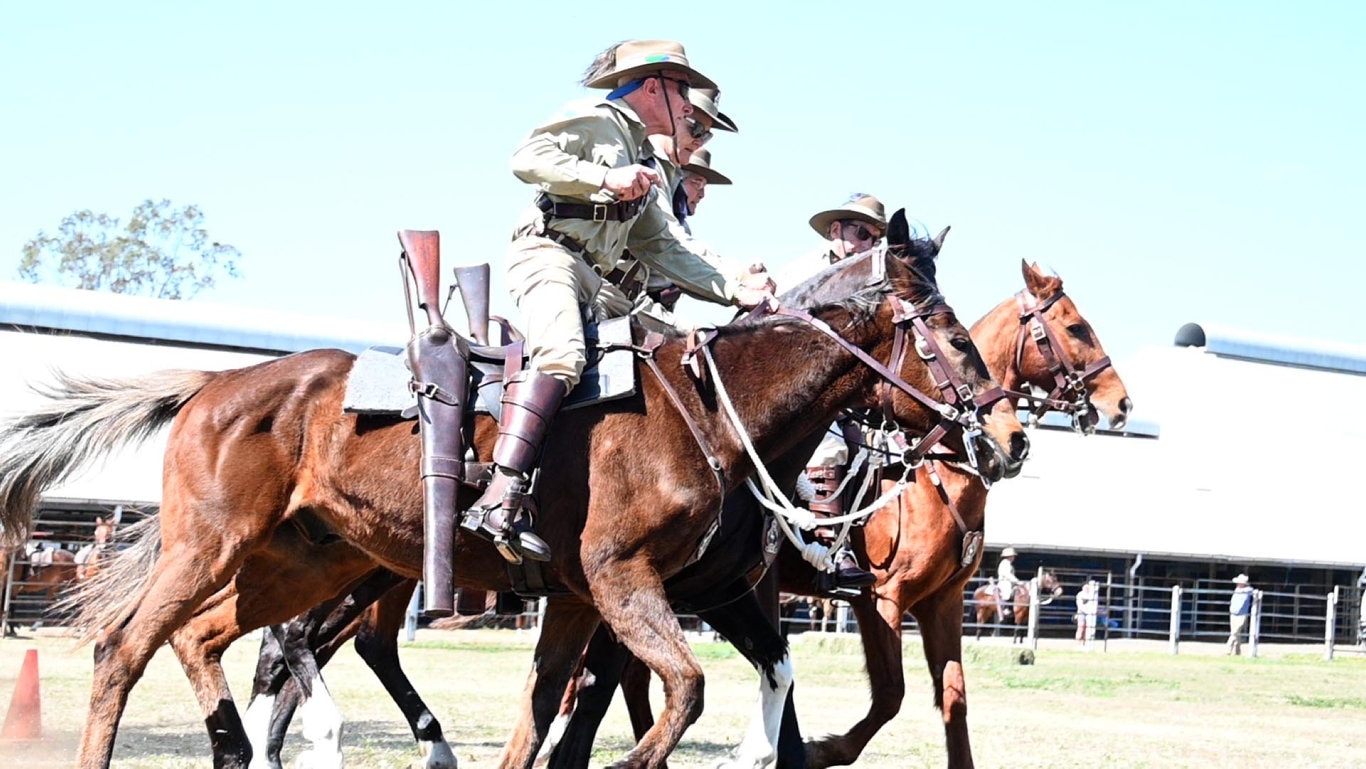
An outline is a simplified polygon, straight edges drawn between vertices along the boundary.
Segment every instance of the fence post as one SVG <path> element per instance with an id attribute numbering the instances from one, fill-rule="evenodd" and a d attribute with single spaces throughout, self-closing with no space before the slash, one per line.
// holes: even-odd
<path id="1" fill-rule="evenodd" d="M 1326 598 L 1325 623 L 1325 660 L 1330 661 L 1334 659 L 1335 631 L 1336 627 L 1336 611 L 1339 598 L 1338 587 L 1335 586 L 1333 592 L 1327 594 Z"/>
<path id="2" fill-rule="evenodd" d="M 1258 653 L 1260 633 L 1260 624 L 1262 613 L 1263 590 L 1255 590 L 1253 594 L 1253 602 L 1251 610 L 1249 633 L 1250 656 L 1253 658 L 1258 658 Z"/>
<path id="3" fill-rule="evenodd" d="M 4 586 L 3 605 L 0 609 L 0 634 L 8 633 L 11 610 L 11 598 L 13 590 L 15 567 L 19 554 L 23 552 L 23 547 L 21 546 L 11 552 L 7 560 L 6 574 L 4 576 Z"/>
<path id="4" fill-rule="evenodd" d="M 838 601 L 836 609 L 835 630 L 836 634 L 843 634 L 847 632 L 846 627 L 849 621 L 849 605 L 843 601 Z"/>
<path id="5" fill-rule="evenodd" d="M 1182 599 L 1182 589 L 1180 585 L 1174 585 L 1172 589 L 1169 634 L 1170 653 L 1174 655 L 1179 654 L 1179 640 Z"/>
<path id="6" fill-rule="evenodd" d="M 419 580 L 410 599 L 405 617 L 404 629 L 406 640 L 412 643 L 415 639 L 415 635 L 418 628 L 418 617 L 422 590 L 425 588 L 425 584 Z"/>
<path id="7" fill-rule="evenodd" d="M 1040 576 L 1029 581 L 1029 602 L 1030 606 L 1026 642 L 1032 650 L 1037 651 L 1038 647 L 1038 629 L 1040 605 L 1039 592 Z M 1042 575 L 1043 567 L 1039 567 L 1039 574 Z"/>

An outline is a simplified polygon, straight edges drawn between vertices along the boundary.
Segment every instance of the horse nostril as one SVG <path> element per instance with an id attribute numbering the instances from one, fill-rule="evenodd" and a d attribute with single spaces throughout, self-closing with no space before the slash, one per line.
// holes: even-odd
<path id="1" fill-rule="evenodd" d="M 1125 414 L 1129 413 L 1132 410 L 1133 406 L 1131 399 L 1126 397 L 1119 402 L 1119 409 L 1120 413 Z"/>
<path id="2" fill-rule="evenodd" d="M 1011 456 L 1016 461 L 1022 461 L 1027 457 L 1029 450 L 1029 439 L 1026 433 L 1021 430 L 1012 434 L 1011 441 Z"/>

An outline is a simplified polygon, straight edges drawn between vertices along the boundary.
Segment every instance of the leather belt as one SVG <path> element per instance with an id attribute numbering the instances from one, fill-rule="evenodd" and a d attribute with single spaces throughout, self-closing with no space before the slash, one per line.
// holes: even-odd
<path id="1" fill-rule="evenodd" d="M 536 200 L 537 207 L 549 218 L 590 220 L 596 222 L 615 221 L 622 222 L 634 219 L 643 208 L 648 196 L 643 196 L 634 200 L 614 203 L 579 203 L 557 202 L 542 194 Z"/>

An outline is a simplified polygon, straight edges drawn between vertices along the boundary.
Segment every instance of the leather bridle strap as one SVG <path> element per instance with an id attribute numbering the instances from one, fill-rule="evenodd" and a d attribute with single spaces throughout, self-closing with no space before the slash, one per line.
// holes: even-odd
<path id="1" fill-rule="evenodd" d="M 1072 415 L 1084 410 L 1085 396 L 1085 382 L 1112 365 L 1109 356 L 1102 356 L 1084 368 L 1077 367 L 1068 356 L 1052 330 L 1043 317 L 1043 313 L 1066 294 L 1059 291 L 1031 308 L 1024 308 L 1025 291 L 1019 295 L 1021 310 L 1019 315 L 1020 325 L 1017 335 L 1015 362 L 1017 370 L 1022 368 L 1024 349 L 1027 336 L 1033 339 L 1054 381 L 1054 388 L 1043 398 L 1024 393 L 1011 391 L 1010 395 L 1032 401 L 1038 405 L 1031 411 L 1037 418 L 1052 408 Z M 1074 398 L 1070 401 L 1062 399 L 1069 394 Z"/>
<path id="2" fill-rule="evenodd" d="M 696 421 L 686 407 L 677 391 L 664 375 L 655 357 L 655 351 L 662 340 L 662 336 L 653 333 L 647 336 L 646 344 L 637 349 L 638 356 L 643 359 L 660 383 L 665 393 L 688 427 L 704 456 L 708 466 L 712 471 L 717 482 L 720 493 L 720 498 L 724 500 L 727 490 L 725 471 L 723 465 Z"/>

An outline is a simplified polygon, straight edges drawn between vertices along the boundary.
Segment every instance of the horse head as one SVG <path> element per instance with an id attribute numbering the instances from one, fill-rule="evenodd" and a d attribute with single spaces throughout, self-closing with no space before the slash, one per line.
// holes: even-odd
<path id="1" fill-rule="evenodd" d="M 889 221 L 886 250 L 842 261 L 782 296 L 784 306 L 810 305 L 850 296 L 842 305 L 863 310 L 852 317 L 844 334 L 863 336 L 877 359 L 889 361 L 879 373 L 881 377 L 860 406 L 871 410 L 883 420 L 925 436 L 917 449 L 920 456 L 939 441 L 952 452 L 960 452 L 988 482 L 1017 475 L 1028 452 L 1028 440 L 1014 410 L 990 374 L 969 333 L 942 297 L 936 280 L 936 260 L 946 232 L 933 239 L 913 239 L 903 210 L 897 211 Z"/>
<path id="2" fill-rule="evenodd" d="M 1016 388 L 1021 381 L 1048 394 L 1035 413 L 1053 409 L 1070 414 L 1078 431 L 1090 434 L 1104 414 L 1112 429 L 1121 429 L 1126 423 L 1132 404 L 1125 387 L 1091 326 L 1064 291 L 1061 278 L 1043 273 L 1038 266 L 1021 261 L 1025 289 L 1017 297 L 1018 324 L 1010 373 L 1001 377 L 1006 388 Z"/>
<path id="3" fill-rule="evenodd" d="M 1052 572 L 1044 571 L 1038 583 L 1040 597 L 1042 605 L 1047 605 L 1057 598 L 1062 597 L 1064 590 L 1062 584 Z"/>

